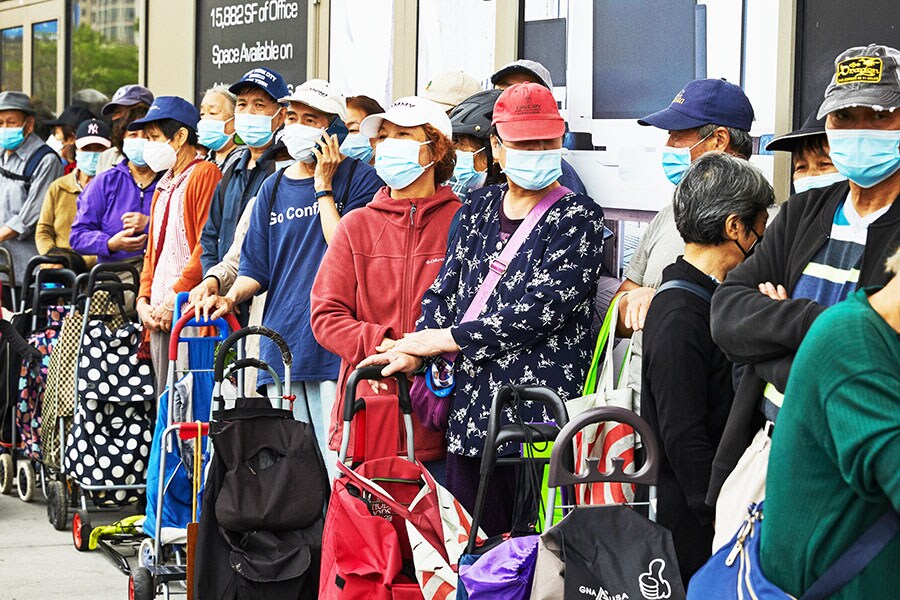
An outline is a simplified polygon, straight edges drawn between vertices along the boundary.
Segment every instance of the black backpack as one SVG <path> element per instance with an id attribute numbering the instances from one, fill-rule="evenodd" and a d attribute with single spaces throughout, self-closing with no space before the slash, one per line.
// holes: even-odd
<path id="1" fill-rule="evenodd" d="M 42 160 L 49 154 L 53 154 L 59 161 L 59 157 L 54 150 L 46 144 L 41 144 L 29 157 L 26 162 L 22 174 L 12 172 L 0 166 L 0 175 L 8 179 L 25 183 L 26 194 L 30 188 L 34 174 Z"/>

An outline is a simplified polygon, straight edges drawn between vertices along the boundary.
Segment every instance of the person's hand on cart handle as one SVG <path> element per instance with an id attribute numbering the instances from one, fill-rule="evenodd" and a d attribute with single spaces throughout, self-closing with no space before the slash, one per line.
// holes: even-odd
<path id="1" fill-rule="evenodd" d="M 210 297 L 219 295 L 219 281 L 214 277 L 206 277 L 194 288 L 190 291 L 188 302 L 190 307 L 199 313 L 204 301 Z"/>
<path id="2" fill-rule="evenodd" d="M 452 336 L 450 327 L 442 329 L 427 329 L 412 333 L 405 334 L 402 339 L 398 340 L 392 349 L 400 353 L 424 357 L 459 351 L 459 347 Z"/>
<path id="3" fill-rule="evenodd" d="M 205 320 L 214 320 L 234 312 L 236 301 L 228 295 L 224 296 L 214 295 L 205 299 L 201 305 L 200 312 Z"/>
<path id="4" fill-rule="evenodd" d="M 358 368 L 376 365 L 386 365 L 381 372 L 382 376 L 388 377 L 400 372 L 410 375 L 414 373 L 420 369 L 424 363 L 424 359 L 420 357 L 407 354 L 393 350 L 387 352 L 373 355 L 365 359 L 359 363 Z"/>
<path id="5" fill-rule="evenodd" d="M 388 337 L 385 337 L 379 345 L 375 347 L 376 352 L 380 353 L 384 353 L 392 349 L 398 341 Z M 379 380 L 368 380 L 368 383 L 372 389 L 374 394 L 378 394 L 382 391 L 386 391 L 388 388 L 387 384 Z"/>
<path id="6" fill-rule="evenodd" d="M 156 321 L 160 330 L 167 332 L 171 331 L 176 296 L 173 291 L 167 295 L 162 303 L 156 306 L 151 308 L 151 315 Z"/>

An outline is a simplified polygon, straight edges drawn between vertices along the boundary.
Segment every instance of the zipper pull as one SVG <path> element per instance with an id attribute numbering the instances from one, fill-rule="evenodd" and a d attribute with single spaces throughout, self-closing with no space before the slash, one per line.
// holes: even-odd
<path id="1" fill-rule="evenodd" d="M 417 209 L 415 204 L 411 204 L 410 211 L 410 225 L 414 227 L 414 217 Z"/>

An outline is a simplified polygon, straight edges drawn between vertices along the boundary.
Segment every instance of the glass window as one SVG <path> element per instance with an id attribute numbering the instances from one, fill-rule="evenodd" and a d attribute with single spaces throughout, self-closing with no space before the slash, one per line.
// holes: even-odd
<path id="1" fill-rule="evenodd" d="M 441 0 L 418 0 L 418 11 L 417 92 L 422 93 L 432 77 L 444 71 L 461 70 L 483 83 L 488 81 L 494 69 L 496 3 L 482 0 L 458 0 L 452 3 Z"/>
<path id="2" fill-rule="evenodd" d="M 51 108 L 56 106 L 57 76 L 58 20 L 32 24 L 32 97 Z"/>
<path id="3" fill-rule="evenodd" d="M 83 96 L 95 97 L 94 89 L 107 97 L 111 97 L 117 88 L 123 85 L 138 83 L 139 56 L 138 51 L 139 25 L 135 9 L 139 0 L 74 0 L 72 4 L 71 81 L 73 100 Z"/>
<path id="4" fill-rule="evenodd" d="M 23 86 L 23 26 L 0 30 L 0 88 L 4 91 L 11 91 L 22 90 Z"/>
<path id="5" fill-rule="evenodd" d="M 330 81 L 348 96 L 366 95 L 375 99 L 386 108 L 392 100 L 393 39 L 393 0 L 370 0 L 363 2 L 348 0 L 332 0 L 330 18 L 330 63 L 329 67 Z"/>

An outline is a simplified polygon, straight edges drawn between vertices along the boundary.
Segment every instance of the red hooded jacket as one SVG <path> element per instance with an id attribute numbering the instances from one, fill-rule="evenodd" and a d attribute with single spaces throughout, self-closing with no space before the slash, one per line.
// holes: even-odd
<path id="1" fill-rule="evenodd" d="M 329 447 L 337 451 L 341 445 L 344 393 L 348 377 L 360 361 L 373 354 L 384 338 L 399 339 L 403 334 L 415 331 L 415 324 L 420 315 L 422 296 L 438 275 L 446 254 L 449 226 L 461 203 L 448 186 L 440 186 L 432 197 L 411 199 L 392 199 L 389 187 L 382 187 L 366 207 L 351 212 L 342 218 L 320 266 L 311 294 L 311 324 L 315 337 L 323 347 L 341 357 L 338 393 L 329 430 Z M 422 462 L 444 457 L 446 446 L 443 433 L 426 431 L 413 415 L 416 456 Z M 402 453 L 405 444 L 402 434 L 398 442 L 398 453 Z"/>

